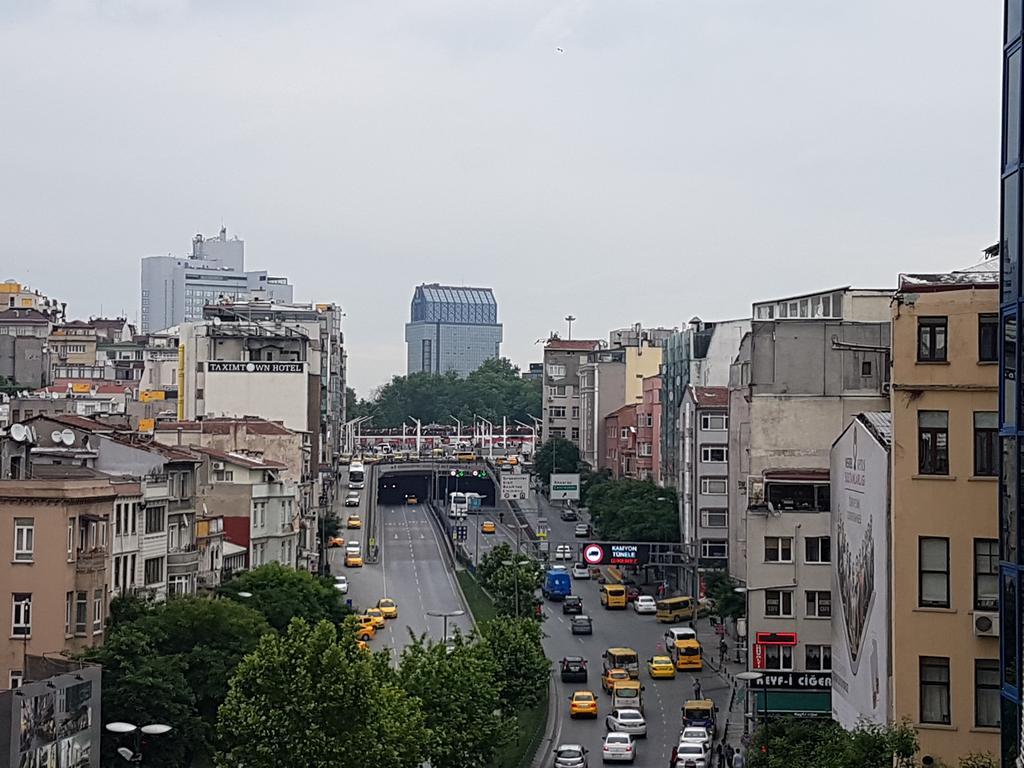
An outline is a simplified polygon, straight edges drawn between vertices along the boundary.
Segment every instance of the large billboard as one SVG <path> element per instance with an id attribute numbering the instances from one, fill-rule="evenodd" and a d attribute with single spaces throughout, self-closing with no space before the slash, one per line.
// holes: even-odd
<path id="1" fill-rule="evenodd" d="M 832 623 L 832 716 L 845 728 L 850 729 L 863 722 L 886 723 L 889 715 L 888 688 L 889 664 L 888 623 L 889 542 L 888 507 L 888 448 L 857 417 L 832 446 L 830 462 L 831 471 L 833 566 L 833 598 L 840 608 Z"/>

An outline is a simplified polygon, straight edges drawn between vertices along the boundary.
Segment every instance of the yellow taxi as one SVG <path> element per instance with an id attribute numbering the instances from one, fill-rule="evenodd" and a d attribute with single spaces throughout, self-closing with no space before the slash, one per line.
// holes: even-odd
<path id="1" fill-rule="evenodd" d="M 570 696 L 570 718 L 585 717 L 597 718 L 598 714 L 597 696 L 592 691 L 577 691 Z"/>
<path id="2" fill-rule="evenodd" d="M 603 672 L 601 679 L 602 689 L 607 693 L 611 693 L 616 682 L 626 681 L 630 680 L 630 676 L 626 670 L 621 668 L 609 668 Z"/>
<path id="3" fill-rule="evenodd" d="M 380 629 L 384 627 L 385 623 L 385 619 L 379 608 L 368 608 L 363 615 L 371 619 L 374 629 Z"/>
<path id="4" fill-rule="evenodd" d="M 375 637 L 376 631 L 371 622 L 365 622 L 360 620 L 365 617 L 359 617 L 360 621 L 355 630 L 355 635 L 358 640 L 366 642 L 374 639 Z"/>
<path id="5" fill-rule="evenodd" d="M 665 678 L 671 679 L 676 677 L 676 668 L 670 656 L 661 655 L 650 658 L 647 663 L 647 667 L 649 675 L 652 679 Z"/>
<path id="6" fill-rule="evenodd" d="M 357 640 L 357 648 L 362 651 L 369 651 L 369 646 L 365 641 L 361 640 Z"/>
<path id="7" fill-rule="evenodd" d="M 356 552 L 347 552 L 345 558 L 344 565 L 347 567 L 363 567 L 363 559 L 360 553 Z"/>
<path id="8" fill-rule="evenodd" d="M 409 505 L 415 505 L 419 502 L 418 501 L 416 496 L 410 496 L 406 497 L 406 503 Z"/>
<path id="9" fill-rule="evenodd" d="M 397 603 L 393 600 L 389 598 L 380 598 L 377 603 L 377 608 L 381 613 L 385 619 L 398 619 L 398 614 Z"/>
<path id="10" fill-rule="evenodd" d="M 349 515 L 347 518 L 346 525 L 348 529 L 358 529 L 362 528 L 362 523 L 361 518 L 357 515 Z"/>
<path id="11" fill-rule="evenodd" d="M 328 547 L 333 548 L 337 548 L 345 546 L 345 541 L 343 537 L 333 536 L 328 538 Z"/>
<path id="12" fill-rule="evenodd" d="M 481 525 L 481 533 L 488 534 L 494 534 L 496 531 L 496 524 L 492 521 L 484 521 Z"/>

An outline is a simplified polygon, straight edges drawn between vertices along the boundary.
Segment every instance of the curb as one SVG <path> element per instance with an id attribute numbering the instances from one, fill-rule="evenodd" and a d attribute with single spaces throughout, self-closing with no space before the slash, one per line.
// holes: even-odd
<path id="1" fill-rule="evenodd" d="M 531 768 L 542 768 L 546 764 L 550 749 L 555 749 L 554 738 L 557 723 L 557 692 L 553 673 L 549 680 L 548 705 L 545 728 L 537 747 L 536 751 L 530 763 Z"/>

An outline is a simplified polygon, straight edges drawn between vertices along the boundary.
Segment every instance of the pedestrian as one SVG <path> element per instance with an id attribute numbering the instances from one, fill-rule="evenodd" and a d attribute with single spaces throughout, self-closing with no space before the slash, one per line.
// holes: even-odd
<path id="1" fill-rule="evenodd" d="M 726 765 L 731 768 L 735 752 L 734 747 L 730 744 L 726 744 L 724 749 L 725 753 L 726 761 Z"/>
<path id="2" fill-rule="evenodd" d="M 702 689 L 700 681 L 694 677 L 693 688 L 694 699 L 699 700 L 703 698 L 702 693 Z"/>
<path id="3" fill-rule="evenodd" d="M 742 753 L 737 750 L 734 754 L 731 768 L 746 768 L 745 759 Z"/>
<path id="4" fill-rule="evenodd" d="M 720 667 L 724 666 L 725 659 L 727 655 L 728 651 L 728 645 L 726 640 L 723 637 L 719 645 L 719 665 Z"/>
<path id="5" fill-rule="evenodd" d="M 715 744 L 715 749 L 716 763 L 719 768 L 725 768 L 723 749 L 721 743 Z"/>

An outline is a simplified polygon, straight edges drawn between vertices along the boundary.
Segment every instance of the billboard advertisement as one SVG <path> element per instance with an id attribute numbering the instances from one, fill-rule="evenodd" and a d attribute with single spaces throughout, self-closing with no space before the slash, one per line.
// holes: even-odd
<path id="1" fill-rule="evenodd" d="M 574 474 L 550 474 L 550 500 L 580 500 L 580 475 L 576 473 Z"/>
<path id="2" fill-rule="evenodd" d="M 854 419 L 832 447 L 830 461 L 831 470 L 833 567 L 833 599 L 840 609 L 832 622 L 832 716 L 843 728 L 851 729 L 863 722 L 884 723 L 888 720 L 888 567 L 889 540 L 888 529 L 888 446 L 859 417 Z"/>
<path id="3" fill-rule="evenodd" d="M 646 544 L 618 543 L 614 542 L 592 542 L 584 545 L 582 549 L 584 562 L 591 566 L 607 565 L 616 566 L 632 566 L 637 567 L 645 565 L 650 560 L 650 545 Z"/>

